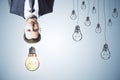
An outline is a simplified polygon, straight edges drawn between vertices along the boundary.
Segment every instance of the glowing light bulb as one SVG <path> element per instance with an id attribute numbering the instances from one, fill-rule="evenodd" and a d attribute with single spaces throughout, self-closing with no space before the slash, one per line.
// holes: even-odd
<path id="1" fill-rule="evenodd" d="M 29 53 L 27 58 L 25 62 L 25 64 L 26 68 L 30 71 L 34 71 L 38 69 L 40 65 L 40 63 L 37 57 L 37 55 L 35 51 L 35 49 L 36 48 L 32 47 L 29 49 Z"/>
<path id="2" fill-rule="evenodd" d="M 90 26 L 91 24 L 90 18 L 91 17 L 87 16 L 85 22 L 84 21 L 85 26 Z"/>
<path id="3" fill-rule="evenodd" d="M 82 9 L 86 9 L 86 5 L 85 1 L 82 1 L 81 8 Z"/>
<path id="4" fill-rule="evenodd" d="M 73 20 L 75 20 L 77 17 L 75 10 L 72 10 L 72 12 L 70 18 Z"/>
<path id="5" fill-rule="evenodd" d="M 73 34 L 72 37 L 74 41 L 80 41 L 82 38 L 82 34 L 80 28 L 80 26 L 78 25 L 74 27 L 76 28 L 75 29 Z"/>
<path id="6" fill-rule="evenodd" d="M 119 17 L 118 16 L 118 13 L 117 8 L 114 8 L 112 13 L 112 17 L 115 18 Z"/>
<path id="7" fill-rule="evenodd" d="M 110 19 L 108 19 L 108 26 L 112 26 L 112 20 Z"/>
<path id="8" fill-rule="evenodd" d="M 108 44 L 106 42 L 103 47 L 103 49 L 101 53 L 101 58 L 105 60 L 106 60 L 110 59 L 111 55 L 110 50 L 109 52 Z"/>
<path id="9" fill-rule="evenodd" d="M 98 23 L 95 30 L 96 33 L 101 33 L 102 31 L 100 24 Z"/>
<path id="10" fill-rule="evenodd" d="M 94 5 L 92 8 L 92 14 L 95 14 L 96 13 L 96 9 Z"/>

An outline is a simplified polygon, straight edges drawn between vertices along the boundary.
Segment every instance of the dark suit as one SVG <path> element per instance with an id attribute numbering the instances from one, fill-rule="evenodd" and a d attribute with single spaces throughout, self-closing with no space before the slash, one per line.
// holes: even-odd
<path id="1" fill-rule="evenodd" d="M 11 13 L 24 17 L 22 18 L 26 18 L 24 16 L 24 8 L 25 0 L 7 0 L 9 1 L 10 9 L 10 13 Z M 39 16 L 41 16 L 45 14 L 49 13 L 53 11 L 53 6 L 54 0 L 38 0 L 39 10 L 39 14 L 38 12 Z"/>

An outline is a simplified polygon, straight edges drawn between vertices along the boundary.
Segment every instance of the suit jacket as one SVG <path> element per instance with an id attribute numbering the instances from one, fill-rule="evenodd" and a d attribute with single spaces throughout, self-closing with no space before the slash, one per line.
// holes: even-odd
<path id="1" fill-rule="evenodd" d="M 9 2 L 10 9 L 10 13 L 12 13 L 23 17 L 24 19 L 24 6 L 25 0 L 8 0 Z M 49 13 L 53 11 L 53 6 L 54 0 L 38 0 L 39 10 L 39 14 L 38 12 L 39 16 L 41 16 L 45 14 Z"/>

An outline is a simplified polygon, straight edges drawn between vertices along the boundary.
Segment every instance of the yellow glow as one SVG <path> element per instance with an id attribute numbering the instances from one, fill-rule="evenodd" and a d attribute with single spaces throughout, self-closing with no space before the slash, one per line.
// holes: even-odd
<path id="1" fill-rule="evenodd" d="M 34 71 L 38 69 L 40 64 L 39 60 L 38 60 L 37 56 L 28 56 L 25 62 L 25 64 L 26 68 L 30 71 Z"/>

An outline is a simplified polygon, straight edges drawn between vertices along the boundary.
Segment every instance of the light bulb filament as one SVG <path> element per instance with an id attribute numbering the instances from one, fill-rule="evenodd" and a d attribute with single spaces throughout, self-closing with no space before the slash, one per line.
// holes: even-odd
<path id="1" fill-rule="evenodd" d="M 118 16 L 118 13 L 117 8 L 114 8 L 112 13 L 112 17 L 115 18 L 119 17 Z"/>
<path id="2" fill-rule="evenodd" d="M 110 59 L 111 55 L 110 50 L 109 52 L 108 44 L 106 42 L 103 47 L 103 49 L 101 53 L 101 58 L 105 60 L 106 60 Z"/>
<path id="3" fill-rule="evenodd" d="M 75 29 L 73 34 L 72 37 L 74 41 L 80 41 L 82 38 L 82 34 L 80 28 L 80 26 L 78 25 L 74 27 L 76 28 Z"/>
<path id="4" fill-rule="evenodd" d="M 100 24 L 98 23 L 95 30 L 96 33 L 101 33 L 102 31 Z"/>
<path id="5" fill-rule="evenodd" d="M 85 26 L 90 26 L 91 24 L 90 18 L 91 17 L 87 16 L 85 22 L 84 21 Z"/>
<path id="6" fill-rule="evenodd" d="M 70 18 L 73 20 L 75 20 L 77 17 L 75 10 L 72 10 L 72 12 Z"/>
<path id="7" fill-rule="evenodd" d="M 86 5 L 85 1 L 82 1 L 81 8 L 82 9 L 86 9 Z"/>
<path id="8" fill-rule="evenodd" d="M 29 49 L 29 53 L 27 58 L 25 62 L 25 67 L 26 65 L 27 70 L 32 71 L 34 71 L 38 69 L 40 65 L 40 63 L 37 57 L 37 54 L 35 53 L 35 49 L 36 48 L 32 47 Z"/>
<path id="9" fill-rule="evenodd" d="M 94 5 L 92 8 L 92 13 L 95 14 L 96 13 L 96 9 Z"/>

